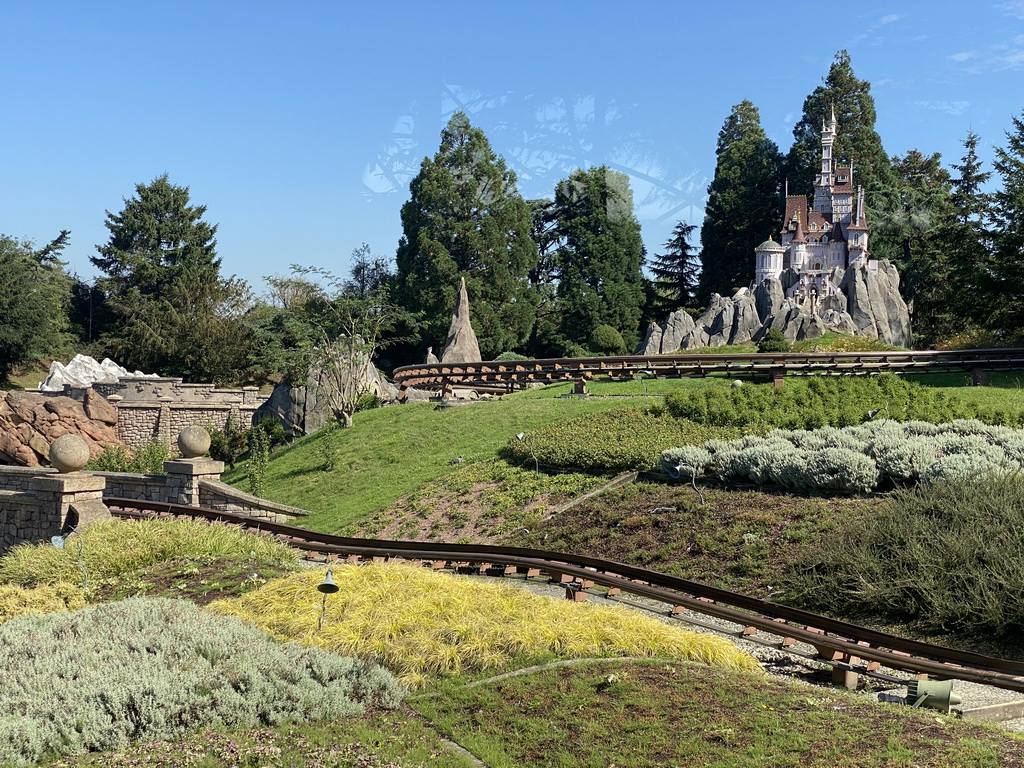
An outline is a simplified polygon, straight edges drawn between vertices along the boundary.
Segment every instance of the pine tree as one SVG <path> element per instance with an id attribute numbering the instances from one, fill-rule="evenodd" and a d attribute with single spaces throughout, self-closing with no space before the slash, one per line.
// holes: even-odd
<path id="1" fill-rule="evenodd" d="M 1020 341 L 1024 325 L 1024 222 L 1024 115 L 1013 118 L 1013 130 L 1006 133 L 1007 147 L 996 149 L 995 170 L 1001 181 L 1001 186 L 992 196 L 993 251 L 987 286 L 988 325 L 1008 341 Z"/>
<path id="2" fill-rule="evenodd" d="M 207 207 L 190 205 L 189 188 L 171 184 L 166 173 L 149 184 L 136 184 L 136 196 L 125 200 L 120 214 L 107 213 L 108 243 L 97 247 L 99 255 L 90 260 L 106 274 L 96 282 L 106 299 L 115 323 L 103 334 L 109 353 L 125 366 L 196 381 L 240 381 L 247 365 L 248 334 L 240 319 L 248 303 L 248 290 L 243 280 L 220 277 L 220 260 L 216 255 L 216 226 L 202 220 Z"/>
<path id="3" fill-rule="evenodd" d="M 639 340 L 639 328 L 645 297 L 642 269 L 644 254 L 640 225 L 633 212 L 633 201 L 628 176 L 603 166 L 584 171 L 579 169 L 557 185 L 555 201 L 559 233 L 564 240 L 558 258 L 561 276 L 558 288 L 561 336 L 566 341 L 586 348 L 592 341 L 595 330 L 601 325 L 609 325 L 621 334 L 626 347 L 633 348 Z"/>
<path id="4" fill-rule="evenodd" d="M 965 153 L 960 163 L 950 165 L 958 173 L 951 179 L 953 213 L 954 217 L 943 236 L 949 255 L 949 271 L 946 310 L 951 319 L 950 334 L 960 332 L 973 322 L 980 325 L 987 319 L 986 301 L 981 300 L 984 294 L 991 257 L 991 236 L 987 226 L 990 216 L 991 198 L 983 190 L 992 174 L 982 170 L 982 164 L 977 154 L 979 136 L 969 131 L 963 142 Z"/>
<path id="5" fill-rule="evenodd" d="M 927 156 L 913 149 L 903 157 L 893 158 L 893 167 L 898 179 L 898 210 L 876 220 L 876 230 L 887 233 L 891 240 L 899 245 L 903 296 L 913 308 L 912 322 L 915 336 L 919 341 L 929 345 L 950 333 L 953 319 L 949 312 L 949 298 L 960 288 L 951 281 L 952 258 L 945 238 L 955 218 L 950 175 L 941 165 L 941 156 L 937 153 Z"/>
<path id="6" fill-rule="evenodd" d="M 531 210 L 516 190 L 516 176 L 493 151 L 482 129 L 472 127 L 466 114 L 456 112 L 442 132 L 440 149 L 432 159 L 424 158 L 419 174 L 410 183 L 411 198 L 401 207 L 403 233 L 397 252 L 397 301 L 407 310 L 422 314 L 421 341 L 439 350 L 445 339 L 461 277 L 465 277 L 471 304 L 471 318 L 484 358 L 524 345 L 532 329 L 537 301 L 526 276 L 537 263 L 537 249 L 530 237 Z"/>
<path id="7" fill-rule="evenodd" d="M 663 316 L 682 307 L 696 307 L 697 303 L 696 297 L 700 270 L 700 259 L 689 241 L 696 227 L 680 220 L 674 229 L 671 237 L 665 244 L 665 253 L 656 255 L 649 269 L 655 275 L 655 287 L 657 292 L 653 303 L 655 316 Z"/>
<path id="8" fill-rule="evenodd" d="M 754 247 L 778 228 L 782 212 L 779 179 L 780 156 L 777 146 L 768 139 L 761 126 L 758 109 L 747 100 L 733 107 L 720 132 L 716 152 L 717 159 L 714 177 L 708 189 L 708 200 L 701 236 L 701 256 L 702 268 L 696 297 L 703 304 L 713 292 L 730 296 L 736 288 L 747 286 L 754 278 Z"/>

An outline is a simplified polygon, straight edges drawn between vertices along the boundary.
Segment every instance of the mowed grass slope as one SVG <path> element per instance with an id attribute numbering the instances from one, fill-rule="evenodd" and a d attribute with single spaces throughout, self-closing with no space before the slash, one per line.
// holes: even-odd
<path id="1" fill-rule="evenodd" d="M 300 522 L 302 526 L 330 533 L 366 518 L 369 514 L 455 469 L 451 462 L 460 455 L 466 463 L 492 457 L 515 434 L 574 417 L 624 407 L 641 408 L 660 401 L 650 398 L 558 398 L 553 392 L 542 397 L 536 391 L 458 407 L 440 409 L 431 403 L 414 403 L 358 413 L 350 430 L 328 427 L 274 453 L 266 474 L 264 497 L 316 513 Z M 244 464 L 225 474 L 226 481 L 248 491 Z M 706 381 L 705 386 L 728 386 L 723 381 Z"/>

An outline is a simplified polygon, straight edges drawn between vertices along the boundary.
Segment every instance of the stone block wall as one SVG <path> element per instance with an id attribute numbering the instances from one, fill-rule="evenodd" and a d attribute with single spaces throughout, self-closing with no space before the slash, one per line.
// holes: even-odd
<path id="1" fill-rule="evenodd" d="M 116 383 L 96 383 L 92 387 L 117 409 L 117 438 L 130 447 L 139 447 L 155 440 L 171 445 L 175 436 L 185 427 L 195 425 L 224 429 L 230 419 L 233 424 L 243 429 L 252 425 L 254 414 L 268 398 L 260 395 L 257 387 L 219 388 L 211 384 L 186 384 L 179 378 L 126 378 Z M 67 386 L 61 394 L 82 401 L 85 395 L 84 389 Z M 56 393 L 41 393 L 52 397 Z"/>
<path id="2" fill-rule="evenodd" d="M 308 515 L 309 511 L 269 501 L 240 491 L 233 487 L 214 479 L 203 479 L 199 484 L 200 506 L 238 514 L 243 514 L 268 521 L 289 524 L 294 523 L 296 518 Z"/>
<path id="3" fill-rule="evenodd" d="M 207 458 L 165 461 L 163 475 L 96 472 L 59 473 L 52 469 L 0 466 L 0 555 L 16 543 L 44 541 L 73 527 L 87 524 L 110 515 L 101 502 L 103 497 L 132 499 L 199 506 L 244 515 L 271 522 L 292 523 L 298 517 L 309 515 L 308 511 L 272 502 L 242 492 L 218 480 L 224 464 Z"/>
<path id="4" fill-rule="evenodd" d="M 0 555 L 13 546 L 24 541 L 43 540 L 43 530 L 42 521 L 37 513 L 38 507 L 35 495 L 27 492 L 0 491 Z"/>

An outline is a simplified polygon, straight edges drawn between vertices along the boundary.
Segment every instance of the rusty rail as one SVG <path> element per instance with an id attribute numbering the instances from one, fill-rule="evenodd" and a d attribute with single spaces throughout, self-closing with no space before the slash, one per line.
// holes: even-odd
<path id="1" fill-rule="evenodd" d="M 984 371 L 1024 369 L 1024 349 L 984 349 L 985 350 L 804 353 L 697 354 L 541 359 L 500 362 L 417 364 L 394 369 L 394 378 L 400 389 L 400 398 L 409 387 L 446 390 L 459 386 L 509 392 L 532 383 L 551 383 L 601 375 L 630 377 L 640 375 L 673 377 L 738 376 L 762 375 L 777 381 L 788 375 L 862 375 L 885 372 L 901 373 L 971 372 L 975 384 L 984 382 Z"/>
<path id="2" fill-rule="evenodd" d="M 833 664 L 833 680 L 850 686 L 857 673 L 873 673 L 879 666 L 923 675 L 959 679 L 1024 692 L 1024 662 L 1011 661 L 906 639 L 861 626 L 659 572 L 602 559 L 526 548 L 468 544 L 378 540 L 336 536 L 232 513 L 182 505 L 106 497 L 105 502 L 116 516 L 127 518 L 166 516 L 197 518 L 236 525 L 272 535 L 297 548 L 324 558 L 345 557 L 350 561 L 398 559 L 428 564 L 436 568 L 477 569 L 507 575 L 514 573 L 536 576 L 546 573 L 551 581 L 565 585 L 567 597 L 585 600 L 586 590 L 596 584 L 608 588 L 608 595 L 627 593 L 665 603 L 673 616 L 688 611 L 721 618 L 742 627 L 744 637 L 762 633 L 779 638 L 779 648 L 802 642 L 815 648 L 819 659 Z"/>

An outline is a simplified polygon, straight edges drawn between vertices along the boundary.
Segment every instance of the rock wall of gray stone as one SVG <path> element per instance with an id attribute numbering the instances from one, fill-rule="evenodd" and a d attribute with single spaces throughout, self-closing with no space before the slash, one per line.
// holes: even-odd
<path id="1" fill-rule="evenodd" d="M 755 287 L 753 292 L 742 289 L 729 299 L 713 293 L 707 308 L 695 322 L 682 310 L 671 313 L 664 323 L 651 325 L 636 354 L 666 354 L 698 348 L 742 344 L 758 340 L 770 329 L 778 329 L 789 342 L 819 338 L 827 333 L 833 332 L 877 338 L 885 343 L 910 348 L 912 341 L 909 310 L 899 293 L 899 275 L 894 265 L 882 260 L 875 269 L 859 264 L 846 270 L 833 270 L 829 278 L 844 294 L 824 297 L 813 312 L 793 299 L 786 299 L 786 292 L 799 278 L 793 270 L 786 270 L 778 279 L 768 278 Z"/>

